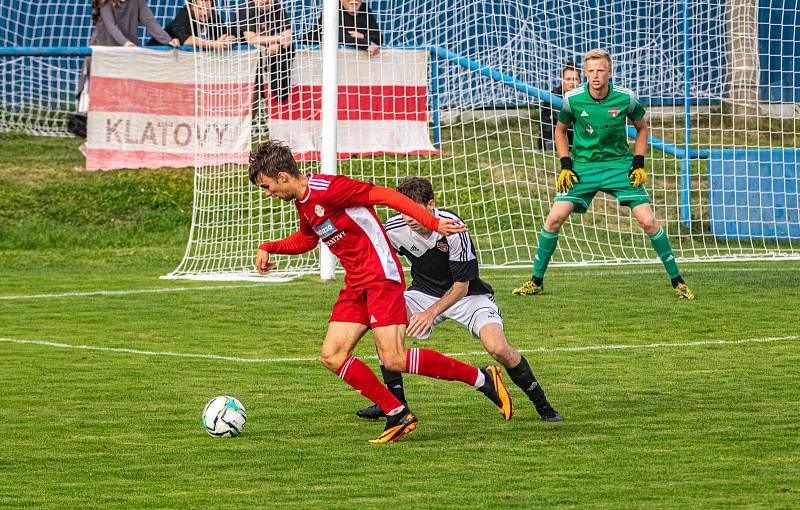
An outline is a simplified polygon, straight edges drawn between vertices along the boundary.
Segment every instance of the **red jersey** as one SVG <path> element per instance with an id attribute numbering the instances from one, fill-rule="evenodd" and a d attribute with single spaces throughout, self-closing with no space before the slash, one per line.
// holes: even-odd
<path id="1" fill-rule="evenodd" d="M 294 201 L 300 217 L 300 233 L 306 237 L 315 236 L 322 240 L 339 260 L 346 272 L 345 281 L 346 286 L 353 288 L 379 280 L 390 280 L 404 284 L 402 267 L 389 241 L 385 230 L 374 209 L 369 203 L 368 196 L 374 185 L 339 175 L 310 174 L 306 191 L 302 199 Z"/>

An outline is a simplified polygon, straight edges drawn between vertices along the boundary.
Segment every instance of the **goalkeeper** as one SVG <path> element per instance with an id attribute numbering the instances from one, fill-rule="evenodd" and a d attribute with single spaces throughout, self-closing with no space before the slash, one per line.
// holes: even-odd
<path id="1" fill-rule="evenodd" d="M 535 256 L 532 279 L 511 292 L 518 296 L 538 295 L 544 292 L 543 279 L 550 260 L 555 251 L 561 226 L 572 212 L 585 213 L 597 192 L 601 191 L 614 195 L 620 204 L 629 207 L 641 227 L 647 235 L 670 277 L 675 295 L 681 299 L 694 299 L 694 295 L 681 276 L 668 238 L 655 217 L 644 185 L 647 181 L 644 160 L 648 137 L 648 126 L 644 117 L 645 109 L 631 90 L 609 83 L 612 70 L 611 57 L 605 50 L 593 49 L 584 56 L 584 73 L 589 83 L 577 87 L 564 96 L 555 131 L 555 146 L 562 165 L 556 186 L 557 195 L 541 231 Z M 637 132 L 633 155 L 627 142 L 626 119 L 631 120 Z M 567 130 L 572 126 L 574 130 L 574 139 L 570 158 Z"/>

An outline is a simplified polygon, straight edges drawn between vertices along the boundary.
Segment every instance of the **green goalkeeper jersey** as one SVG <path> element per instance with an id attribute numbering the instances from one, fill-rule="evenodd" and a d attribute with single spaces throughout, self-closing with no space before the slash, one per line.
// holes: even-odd
<path id="1" fill-rule="evenodd" d="M 564 96 L 562 109 L 558 112 L 558 121 L 568 125 L 573 125 L 574 137 L 571 153 L 576 171 L 591 168 L 616 169 L 629 168 L 633 155 L 628 144 L 626 129 L 626 118 L 635 121 L 641 119 L 645 113 L 645 109 L 634 92 L 626 88 L 609 83 L 609 93 L 603 100 L 596 100 L 589 94 L 587 85 L 578 86 Z"/>

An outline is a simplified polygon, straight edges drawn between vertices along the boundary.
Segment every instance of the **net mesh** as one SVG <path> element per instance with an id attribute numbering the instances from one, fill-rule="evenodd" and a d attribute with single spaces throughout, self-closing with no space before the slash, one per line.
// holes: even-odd
<path id="1" fill-rule="evenodd" d="M 545 217 L 555 195 L 556 157 L 539 144 L 541 102 L 536 90 L 549 91 L 559 84 L 561 68 L 595 46 L 607 49 L 614 56 L 614 82 L 635 90 L 648 109 L 648 121 L 658 149 L 650 149 L 647 161 L 650 194 L 657 217 L 670 237 L 679 261 L 798 257 L 796 145 L 798 141 L 797 75 L 787 63 L 798 53 L 798 42 L 790 29 L 798 14 L 795 3 L 714 2 L 685 5 L 681 2 L 584 1 L 531 3 L 511 0 L 427 2 L 411 0 L 370 3 L 380 25 L 384 48 L 428 49 L 425 117 L 435 154 L 374 154 L 366 141 L 362 152 L 342 151 L 342 134 L 388 128 L 382 122 L 398 112 L 363 112 L 369 98 L 351 96 L 387 94 L 381 99 L 408 100 L 407 92 L 384 88 L 394 79 L 374 71 L 392 50 L 367 59 L 364 51 L 340 54 L 339 150 L 352 157 L 340 159 L 338 173 L 392 188 L 405 175 L 421 175 L 433 181 L 438 206 L 452 209 L 466 219 L 484 266 L 529 266 Z M 218 202 L 239 197 L 232 208 L 197 207 L 208 214 L 196 222 L 186 259 L 173 275 L 182 276 L 207 272 L 251 272 L 253 251 L 260 241 L 285 237 L 298 227 L 294 208 L 262 197 L 244 178 L 245 169 L 198 166 L 198 201 L 213 191 Z M 575 215 L 563 226 L 554 264 L 659 262 L 647 238 L 626 207 L 620 207 L 614 197 L 600 193 L 585 215 Z M 296 40 L 317 23 L 321 6 L 307 3 L 283 3 L 293 19 Z M 267 108 L 255 130 L 255 142 L 273 137 L 297 142 L 296 137 L 271 121 L 283 111 Z M 300 76 L 307 62 L 298 56 L 294 55 L 293 93 L 300 96 L 293 104 L 312 110 L 319 107 L 302 89 L 309 84 Z M 279 267 L 288 272 L 315 272 L 319 266 L 315 252 L 301 257 L 279 257 Z M 362 73 L 354 80 L 341 78 L 342 71 Z M 294 120 L 293 129 L 307 129 L 302 120 Z M 784 170 L 769 172 L 780 161 Z M 304 170 L 319 171 L 312 162 Z M 199 268 L 195 259 L 211 264 Z M 225 243 L 232 249 L 214 250 Z"/>
<path id="2" fill-rule="evenodd" d="M 386 0 L 367 2 L 381 31 L 380 53 L 370 57 L 366 50 L 339 50 L 339 173 L 393 188 L 404 175 L 427 176 L 435 185 L 437 205 L 453 210 L 466 220 L 484 266 L 529 266 L 546 215 L 555 195 L 556 157 L 540 144 L 542 94 L 559 85 L 561 68 L 596 46 L 609 50 L 614 60 L 613 82 L 634 90 L 645 105 L 653 143 L 647 156 L 648 188 L 656 215 L 670 238 L 679 261 L 761 258 L 797 258 L 800 254 L 797 151 L 800 86 L 797 0 L 713 0 L 709 2 L 586 0 L 530 2 L 518 0 L 449 0 L 441 2 Z M 299 227 L 293 206 L 264 198 L 248 181 L 244 165 L 222 164 L 199 153 L 196 160 L 194 222 L 184 259 L 171 276 L 208 278 L 252 276 L 254 251 L 260 242 L 284 237 Z M 205 65 L 197 80 L 228 67 L 231 61 L 259 58 L 264 90 L 254 98 L 253 143 L 273 138 L 288 140 L 303 154 L 302 170 L 316 173 L 321 134 L 319 119 L 321 82 L 312 61 L 320 50 L 308 37 L 321 17 L 321 4 L 311 1 L 281 1 L 292 30 L 293 50 L 277 49 L 271 58 L 238 51 L 207 50 L 220 67 Z M 0 115 L 0 129 L 64 135 L 64 114 L 74 110 L 74 92 L 81 60 L 74 57 L 2 57 L 4 83 Z M 553 264 L 658 262 L 648 240 L 627 209 L 600 192 L 585 215 L 573 215 L 563 228 Z M 5 46 L 85 46 L 91 30 L 87 5 L 4 1 L 0 36 Z M 317 251 L 305 255 L 277 258 L 284 275 L 318 271 Z M 217 98 L 198 95 L 197 116 L 218 115 L 220 108 L 241 108 L 237 98 Z M 228 26 L 235 25 L 241 0 L 217 0 L 214 7 Z M 163 25 L 179 6 L 165 0 L 149 2 Z M 421 124 L 424 140 L 402 143 Z M 288 86 L 280 83 L 281 68 L 290 69 Z M 286 102 L 276 97 L 284 85 L 290 91 Z M 424 60 L 404 58 L 404 53 L 424 53 Z"/>
<path id="3" fill-rule="evenodd" d="M 69 116 L 78 110 L 78 88 L 85 58 L 74 55 L 75 49 L 87 47 L 92 33 L 91 2 L 19 0 L 0 0 L 0 49 L 19 48 L 52 50 L 43 55 L 27 56 L 16 54 L 0 55 L 0 72 L 3 76 L 0 91 L 0 132 L 20 132 L 35 135 L 60 136 L 72 136 L 67 127 Z M 169 22 L 180 7 L 175 0 L 149 0 L 149 5 L 162 26 Z M 149 37 L 144 28 L 140 26 L 139 43 L 145 42 Z"/>

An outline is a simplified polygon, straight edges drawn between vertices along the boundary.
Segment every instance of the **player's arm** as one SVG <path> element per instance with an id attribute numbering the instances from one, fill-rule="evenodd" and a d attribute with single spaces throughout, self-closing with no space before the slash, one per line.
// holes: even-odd
<path id="1" fill-rule="evenodd" d="M 367 203 L 360 205 L 385 205 L 403 214 L 410 216 L 429 230 L 437 232 L 444 236 L 447 236 L 467 231 L 466 225 L 462 222 L 454 219 L 444 218 L 437 218 L 432 215 L 423 207 L 404 195 L 394 190 L 380 186 L 373 186 L 368 192 L 366 197 Z"/>
<path id="2" fill-rule="evenodd" d="M 633 187 L 639 187 L 647 182 L 647 176 L 644 167 L 644 158 L 647 151 L 649 128 L 646 119 L 643 117 L 632 122 L 636 131 L 636 135 L 634 149 L 634 155 L 631 168 L 628 175 Z"/>
<path id="3" fill-rule="evenodd" d="M 429 230 L 438 232 L 444 236 L 464 232 L 468 229 L 463 222 L 452 219 L 437 218 L 428 213 L 426 209 L 401 193 L 391 189 L 356 180 L 343 176 L 336 176 L 330 183 L 329 187 L 325 194 L 325 199 L 329 204 L 344 208 L 356 206 L 384 205 L 413 218 Z"/>
<path id="4" fill-rule="evenodd" d="M 560 159 L 560 171 L 557 179 L 556 190 L 559 193 L 565 193 L 572 188 L 575 182 L 579 182 L 579 178 L 573 167 L 573 162 L 569 154 L 569 145 L 568 128 L 576 122 L 571 108 L 569 95 L 564 96 L 562 106 L 558 113 L 554 136 L 554 140 L 557 154 Z"/>
<path id="5" fill-rule="evenodd" d="M 579 182 L 579 178 L 573 167 L 573 162 L 569 154 L 569 146 L 568 131 L 569 125 L 559 120 L 556 125 L 554 139 L 557 152 L 560 159 L 560 165 L 561 169 L 556 184 L 556 191 L 560 193 L 565 193 L 572 188 L 575 182 Z"/>
<path id="6" fill-rule="evenodd" d="M 479 268 L 477 259 L 475 258 L 471 240 L 468 234 L 464 233 L 447 237 L 449 260 L 449 268 L 454 284 L 446 291 L 444 295 L 425 311 L 415 314 L 410 317 L 407 331 L 409 335 L 414 336 L 428 331 L 436 317 L 442 314 L 461 299 L 467 295 L 470 282 L 479 277 Z"/>
<path id="7" fill-rule="evenodd" d="M 413 314 L 409 319 L 407 331 L 407 335 L 412 336 L 416 336 L 424 333 L 429 330 L 437 316 L 442 314 L 461 299 L 466 296 L 469 289 L 469 282 L 463 282 L 455 281 L 451 287 L 447 290 L 443 296 L 427 309 L 424 311 Z"/>
<path id="8" fill-rule="evenodd" d="M 643 157 L 646 155 L 648 142 L 649 128 L 646 120 L 643 116 L 642 118 L 633 122 L 634 127 L 636 130 L 636 136 L 634 150 L 634 155 L 640 155 Z"/>
<path id="9" fill-rule="evenodd" d="M 556 124 L 554 136 L 555 147 L 559 158 L 569 157 L 569 146 L 568 133 L 569 125 L 564 123 L 559 120 Z"/>
<path id="10" fill-rule="evenodd" d="M 305 253 L 312 250 L 317 246 L 319 239 L 311 228 L 307 220 L 301 214 L 300 219 L 300 229 L 288 237 L 275 241 L 268 241 L 259 246 L 257 251 L 255 264 L 257 269 L 260 274 L 267 274 L 278 266 L 274 263 L 269 262 L 270 253 L 281 254 L 288 254 L 292 255 Z"/>

